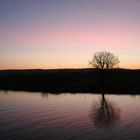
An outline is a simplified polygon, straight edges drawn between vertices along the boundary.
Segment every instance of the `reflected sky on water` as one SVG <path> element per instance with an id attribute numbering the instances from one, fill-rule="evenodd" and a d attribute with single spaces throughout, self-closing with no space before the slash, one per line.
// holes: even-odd
<path id="1" fill-rule="evenodd" d="M 67 93 L 57 94 L 25 92 L 5 91 L 1 91 L 0 94 L 0 139 L 37 139 L 62 140 L 77 140 L 106 139 L 139 139 L 140 135 L 139 133 L 140 127 L 140 95 L 106 95 L 102 96 L 102 94 L 73 94 Z"/>

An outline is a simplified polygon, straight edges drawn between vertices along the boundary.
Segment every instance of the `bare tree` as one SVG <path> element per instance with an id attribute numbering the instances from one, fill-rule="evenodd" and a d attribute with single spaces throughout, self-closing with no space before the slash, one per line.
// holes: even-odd
<path id="1" fill-rule="evenodd" d="M 114 54 L 106 51 L 99 51 L 101 52 L 96 52 L 93 56 L 92 60 L 88 63 L 93 67 L 101 69 L 110 69 L 117 65 L 119 62 L 119 60 L 117 56 L 114 56 Z"/>

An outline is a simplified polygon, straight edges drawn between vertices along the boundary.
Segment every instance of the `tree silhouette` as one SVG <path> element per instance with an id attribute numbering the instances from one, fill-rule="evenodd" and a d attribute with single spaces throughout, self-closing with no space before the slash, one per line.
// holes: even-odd
<path id="1" fill-rule="evenodd" d="M 117 56 L 114 56 L 114 54 L 106 51 L 101 51 L 97 52 L 94 54 L 92 59 L 89 63 L 91 66 L 96 68 L 104 70 L 102 69 L 110 69 L 117 65 L 119 62 L 119 60 Z"/>

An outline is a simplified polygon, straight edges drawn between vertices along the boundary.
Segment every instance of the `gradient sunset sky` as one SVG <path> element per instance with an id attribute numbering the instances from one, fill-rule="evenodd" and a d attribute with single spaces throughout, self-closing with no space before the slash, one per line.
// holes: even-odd
<path id="1" fill-rule="evenodd" d="M 88 63 L 92 56 L 97 51 L 106 50 L 111 52 L 120 58 L 120 68 L 140 68 L 140 0 L 0 0 L 0 69 L 24 69 L 41 68 L 45 69 L 62 68 L 83 68 L 90 67 Z"/>

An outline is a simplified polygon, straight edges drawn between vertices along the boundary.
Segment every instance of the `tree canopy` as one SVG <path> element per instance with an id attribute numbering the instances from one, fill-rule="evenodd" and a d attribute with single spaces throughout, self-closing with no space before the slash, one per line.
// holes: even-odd
<path id="1" fill-rule="evenodd" d="M 93 56 L 90 62 L 89 63 L 91 66 L 96 68 L 103 69 L 110 69 L 116 66 L 119 62 L 119 58 L 112 53 L 105 51 L 98 51 L 100 52 L 96 52 Z"/>

